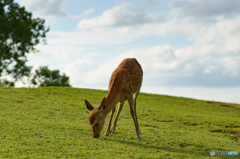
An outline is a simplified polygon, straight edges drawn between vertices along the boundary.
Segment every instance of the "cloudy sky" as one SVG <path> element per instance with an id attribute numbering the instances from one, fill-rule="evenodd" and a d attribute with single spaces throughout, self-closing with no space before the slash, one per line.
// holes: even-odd
<path id="1" fill-rule="evenodd" d="M 25 6 L 28 11 L 32 12 L 34 17 L 39 17 L 46 20 L 46 26 L 50 26 L 50 31 L 47 35 L 47 45 L 37 45 L 39 53 L 27 56 L 29 60 L 28 65 L 32 65 L 36 69 L 40 66 L 48 65 L 50 69 L 58 69 L 70 76 L 70 83 L 73 87 L 77 87 L 101 89 L 107 90 L 110 77 L 112 72 L 124 58 L 135 57 L 142 66 L 144 73 L 144 77 L 142 87 L 142 92 L 154 93 L 188 97 L 199 99 L 222 101 L 240 104 L 240 0 L 233 0 L 229 1 L 223 0 L 122 0 L 102 1 L 94 0 L 16 0 L 21 6 Z"/>

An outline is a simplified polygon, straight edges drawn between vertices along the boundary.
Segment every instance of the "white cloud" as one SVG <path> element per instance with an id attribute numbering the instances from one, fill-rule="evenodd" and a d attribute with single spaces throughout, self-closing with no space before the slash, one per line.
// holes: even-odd
<path id="1" fill-rule="evenodd" d="M 149 23 L 152 23 L 159 22 L 163 21 L 163 17 L 161 15 L 157 15 L 149 12 L 148 11 L 144 11 L 130 3 L 123 3 L 123 4 L 116 6 L 111 9 L 105 11 L 99 16 L 88 19 L 84 19 L 79 22 L 78 27 L 81 28 L 94 28 L 99 29 L 97 28 L 112 27 L 118 27 L 138 25 Z"/>
<path id="2" fill-rule="evenodd" d="M 82 52 L 84 50 L 79 47 L 78 48 L 67 45 L 40 45 L 36 48 L 39 50 L 40 50 L 40 54 L 43 56 L 49 56 L 53 59 L 60 62 L 60 61 L 65 62 L 63 61 L 68 61 L 74 58 L 73 56 L 76 56 Z M 41 56 L 37 54 L 35 54 L 38 56 Z"/>
<path id="3" fill-rule="evenodd" d="M 233 0 L 229 1 L 223 0 L 210 0 L 212 1 L 206 0 L 197 1 L 195 0 L 176 0 L 178 1 L 174 1 L 172 5 L 173 7 L 172 9 L 178 10 L 178 13 L 182 19 L 182 17 L 191 17 L 199 21 L 207 20 L 209 22 L 214 21 L 220 17 L 224 17 L 225 18 L 231 16 L 233 16 L 240 13 L 238 6 L 240 5 L 240 1 L 238 0 Z"/>
<path id="4" fill-rule="evenodd" d="M 25 6 L 27 10 L 33 12 L 34 17 L 43 16 L 48 18 L 53 17 L 65 17 L 67 16 L 67 12 L 66 11 L 62 6 L 62 4 L 66 1 L 64 0 L 20 0 L 19 4 Z"/>
<path id="5" fill-rule="evenodd" d="M 95 12 L 95 9 L 94 8 L 90 8 L 92 9 L 85 10 L 82 14 L 74 16 L 73 17 L 74 19 L 78 19 L 87 18 Z"/>
<path id="6" fill-rule="evenodd" d="M 82 81 L 84 73 L 89 70 L 89 66 L 90 68 L 92 64 L 92 59 L 89 59 L 91 58 L 84 56 L 86 57 L 76 59 L 65 67 L 64 71 L 67 75 L 71 77 L 70 80 L 71 83 L 79 83 L 77 82 Z"/>
<path id="7" fill-rule="evenodd" d="M 127 37 L 123 34 L 120 33 L 115 30 L 109 29 L 111 30 L 101 31 L 89 31 L 61 32 L 55 31 L 49 32 L 50 37 L 51 36 L 55 36 L 55 38 L 52 38 L 48 39 L 48 44 L 59 45 L 69 45 L 73 46 L 80 45 L 89 45 L 102 44 L 102 45 L 106 44 L 111 45 L 118 44 L 122 44 L 130 42 L 132 42 L 136 36 L 134 35 Z"/>
<path id="8" fill-rule="evenodd" d="M 240 71 L 239 68 L 240 68 L 239 61 L 240 63 L 239 59 L 231 58 L 227 57 L 221 60 L 221 61 L 223 65 L 226 69 L 225 71 L 224 69 L 224 73 L 230 73 L 231 76 L 238 76 L 240 72 L 238 71 Z"/>
<path id="9" fill-rule="evenodd" d="M 64 71 L 69 77 L 70 75 L 70 83 L 74 85 L 76 86 L 74 87 L 85 87 L 85 88 L 89 86 L 92 88 L 94 88 L 95 84 L 94 86 L 95 83 L 90 83 L 94 80 L 95 82 L 99 80 L 99 76 L 97 76 L 98 78 L 92 79 L 91 78 L 90 72 L 93 73 L 95 73 L 91 71 L 94 70 L 96 68 L 101 67 L 100 65 L 101 61 L 100 54 L 94 53 L 93 54 L 89 53 L 89 54 L 79 56 L 78 58 L 72 61 L 65 66 Z M 87 78 L 90 81 L 86 81 Z M 101 87 L 100 85 L 98 88 Z M 88 85 L 89 83 L 91 84 L 89 85 Z M 106 82 L 108 81 L 103 81 Z"/>

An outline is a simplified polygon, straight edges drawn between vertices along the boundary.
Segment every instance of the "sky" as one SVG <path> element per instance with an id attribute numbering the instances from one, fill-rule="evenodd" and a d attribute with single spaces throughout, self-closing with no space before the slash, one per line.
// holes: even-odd
<path id="1" fill-rule="evenodd" d="M 45 26 L 51 28 L 47 35 L 47 45 L 40 44 L 36 47 L 40 52 L 28 55 L 28 65 L 33 66 L 37 69 L 41 66 L 49 66 L 50 69 L 58 69 L 63 73 L 70 77 L 70 83 L 73 87 L 82 88 L 90 88 L 107 90 L 109 81 L 111 74 L 121 61 L 126 58 L 136 58 L 141 65 L 143 69 L 144 74 L 141 92 L 187 97 L 198 99 L 228 102 L 233 103 L 240 103 L 240 0 L 232 0 L 230 1 L 222 0 L 122 0 L 103 1 L 96 0 L 16 0 L 21 6 L 25 6 L 26 10 L 32 12 L 34 18 L 39 17 L 46 20 Z M 22 87 L 21 82 L 16 85 Z"/>

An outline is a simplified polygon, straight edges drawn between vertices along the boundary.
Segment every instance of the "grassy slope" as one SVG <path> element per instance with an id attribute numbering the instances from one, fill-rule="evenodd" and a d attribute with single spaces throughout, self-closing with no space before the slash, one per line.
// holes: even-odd
<path id="1" fill-rule="evenodd" d="M 71 88 L 52 87 L 44 88 L 8 88 L 0 87 L 0 158 L 62 158 L 67 157 L 72 158 L 76 157 L 83 158 L 229 158 L 238 158 L 239 156 L 218 156 L 212 157 L 208 154 L 210 150 L 221 151 L 238 151 L 240 154 L 240 107 L 225 104 L 220 106 L 208 103 L 204 101 L 185 98 L 141 93 L 138 98 L 137 105 L 137 111 L 139 123 L 142 134 L 142 141 L 137 141 L 133 121 L 129 112 L 129 107 L 126 101 L 121 114 L 115 133 L 105 138 L 104 134 L 108 120 L 106 122 L 100 138 L 96 139 L 92 138 L 91 128 L 88 124 L 88 117 L 89 113 L 84 104 L 84 99 L 88 99 L 93 105 L 98 105 L 102 98 L 106 96 L 107 91 Z"/>

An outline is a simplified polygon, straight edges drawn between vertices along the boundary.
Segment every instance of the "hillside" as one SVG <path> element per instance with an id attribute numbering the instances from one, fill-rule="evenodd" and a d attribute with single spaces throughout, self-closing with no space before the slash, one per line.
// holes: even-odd
<path id="1" fill-rule="evenodd" d="M 239 158 L 240 155 L 234 156 L 219 156 L 211 157 L 209 152 L 212 150 L 219 151 L 238 151 L 240 154 L 240 106 L 231 104 L 211 102 L 186 98 L 142 93 L 139 96 L 137 102 L 137 114 L 140 127 L 142 140 L 138 142 L 135 132 L 134 124 L 129 111 L 128 103 L 126 101 L 120 116 L 115 133 L 107 137 L 104 136 L 108 120 L 106 122 L 100 138 L 96 139 L 92 137 L 91 128 L 88 123 L 88 118 L 89 112 L 85 106 L 84 100 L 87 99 L 95 106 L 101 102 L 102 98 L 106 96 L 107 91 L 85 89 L 62 87 L 28 88 L 10 88 L 0 87 L 0 158 L 88 158 L 229 158 Z"/>

